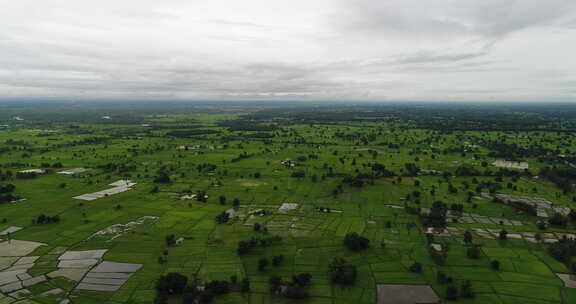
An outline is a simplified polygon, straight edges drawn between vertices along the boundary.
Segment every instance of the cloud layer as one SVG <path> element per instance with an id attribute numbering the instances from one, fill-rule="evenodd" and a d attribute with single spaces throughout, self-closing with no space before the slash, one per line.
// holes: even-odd
<path id="1" fill-rule="evenodd" d="M 24 97 L 101 98 L 134 98 L 215 99 L 395 100 L 574 100 L 576 96 L 576 62 L 572 58 L 576 50 L 576 2 L 572 0 L 350 0 L 278 1 L 256 0 L 235 1 L 213 0 L 179 1 L 124 0 L 120 1 L 22 0 L 16 1 L 0 0 L 0 98 Z"/>

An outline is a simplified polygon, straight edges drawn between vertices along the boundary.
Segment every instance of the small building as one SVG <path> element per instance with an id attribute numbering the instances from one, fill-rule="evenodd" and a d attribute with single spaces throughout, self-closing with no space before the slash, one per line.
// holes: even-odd
<path id="1" fill-rule="evenodd" d="M 29 174 L 28 173 L 42 174 L 46 173 L 46 171 L 42 169 L 30 169 L 26 170 L 19 171 L 19 173 Z"/>
<path id="2" fill-rule="evenodd" d="M 439 252 L 442 252 L 442 248 L 443 249 L 441 244 L 433 243 L 429 245 L 431 246 L 431 249 L 432 247 L 435 251 Z"/>
<path id="3" fill-rule="evenodd" d="M 58 174 L 71 175 L 82 173 L 87 171 L 87 169 L 83 168 L 73 168 L 75 169 L 70 169 L 62 171 L 57 172 Z"/>

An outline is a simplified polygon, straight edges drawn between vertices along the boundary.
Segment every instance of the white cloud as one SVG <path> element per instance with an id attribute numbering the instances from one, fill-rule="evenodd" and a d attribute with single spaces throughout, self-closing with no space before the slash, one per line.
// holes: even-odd
<path id="1" fill-rule="evenodd" d="M 576 51 L 575 31 L 576 2 L 572 0 L 343 0 L 285 1 L 253 0 L 235 1 L 213 0 L 165 0 L 82 1 L 62 0 L 0 0 L 0 98 L 40 96 L 74 98 L 124 97 L 129 98 L 254 99 L 369 100 L 394 99 L 442 100 L 447 98 L 480 100 L 489 99 L 515 100 L 524 99 L 564 100 L 574 98 L 576 62 L 571 58 Z"/>

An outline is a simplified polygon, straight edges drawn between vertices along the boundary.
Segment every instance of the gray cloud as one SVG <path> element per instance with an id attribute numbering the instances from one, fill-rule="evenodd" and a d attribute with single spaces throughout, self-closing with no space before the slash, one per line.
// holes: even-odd
<path id="1" fill-rule="evenodd" d="M 94 3 L 81 3 L 65 0 L 22 1 L 17 3 L 6 0 L 0 13 L 0 98 L 43 96 L 73 98 L 124 97 L 136 98 L 231 99 L 368 99 L 445 99 L 448 95 L 469 99 L 489 97 L 503 100 L 525 98 L 564 99 L 572 95 L 575 64 L 572 59 L 576 46 L 573 41 L 576 16 L 576 2 L 572 0 L 392 0 L 386 1 L 350 0 L 296 0 L 289 3 L 251 0 L 240 3 L 221 0 L 175 1 L 126 0 L 121 2 L 104 0 Z"/>
<path id="2" fill-rule="evenodd" d="M 541 26 L 567 26 L 573 19 L 576 2 L 569 0 L 485 0 L 481 1 L 473 0 L 439 0 L 435 1 L 405 0 L 378 1 L 364 0 L 344 1 L 348 9 L 341 15 L 336 15 L 338 24 L 345 29 L 361 32 L 394 33 L 405 39 L 414 39 L 462 38 L 461 37 L 490 39 L 503 37 L 518 31 Z"/>

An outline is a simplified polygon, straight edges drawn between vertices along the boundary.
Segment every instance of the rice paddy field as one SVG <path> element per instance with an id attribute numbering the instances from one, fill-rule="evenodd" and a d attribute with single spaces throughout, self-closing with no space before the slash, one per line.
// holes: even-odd
<path id="1" fill-rule="evenodd" d="M 200 109 L 183 113 L 140 113 L 137 120 L 118 119 L 112 114 L 110 120 L 10 121 L 0 132 L 1 185 L 13 184 L 15 201 L 0 203 L 0 303 L 186 303 L 181 294 L 174 293 L 159 301 L 155 284 L 161 276 L 176 272 L 199 282 L 249 280 L 249 291 L 234 287 L 212 299 L 211 303 L 386 303 L 386 295 L 378 296 L 379 285 L 429 286 L 438 298 L 434 302 L 523 304 L 576 303 L 576 283 L 571 264 L 552 258 L 547 248 L 562 239 L 576 237 L 574 222 L 552 226 L 548 220 L 557 213 L 569 217 L 576 195 L 541 173 L 546 168 L 569 168 L 576 142 L 573 133 L 547 130 L 440 130 L 416 124 L 410 117 L 366 119 L 302 119 L 296 114 L 275 119 L 248 117 L 259 110 L 247 108 L 217 111 Z M 306 297 L 295 299 L 270 290 L 270 277 L 279 277 L 287 282 L 300 273 L 311 274 L 311 282 L 305 287 Z M 459 212 L 447 210 L 445 227 L 434 229 L 424 228 L 424 218 L 436 201 L 463 206 Z M 335 284 L 329 270 L 334 257 L 340 257 L 356 267 L 357 275 L 353 284 Z M 519 212 L 509 201 L 536 199 L 543 216 Z M 344 246 L 344 238 L 354 232 L 370 241 L 368 249 L 355 251 Z M 239 242 L 273 237 L 277 240 L 265 246 L 256 246 L 243 254 L 238 253 Z M 280 264 L 258 267 L 261 259 L 271 260 L 275 255 L 284 257 Z M 46 172 L 24 177 L 17 172 L 41 168 Z M 459 291 L 466 281 L 471 285 L 471 297 Z M 500 145 L 515 147 L 508 158 Z M 478 248 L 477 257 L 469 258 L 470 247 Z M 460 292 L 454 299 L 448 295 L 453 286 Z M 438 280 L 439 272 L 450 278 L 448 283 Z M 441 263 L 434 259 L 431 249 L 443 257 Z M 227 211 L 229 219 L 219 222 L 217 218 Z M 466 232 L 472 235 L 472 243 L 463 241 Z M 522 163 L 522 167 L 493 165 Z M 499 261 L 499 269 L 492 267 L 492 261 Z M 413 264 L 420 264 L 421 271 L 414 271 Z M 508 232 L 505 240 L 501 238 L 501 230 Z"/>

